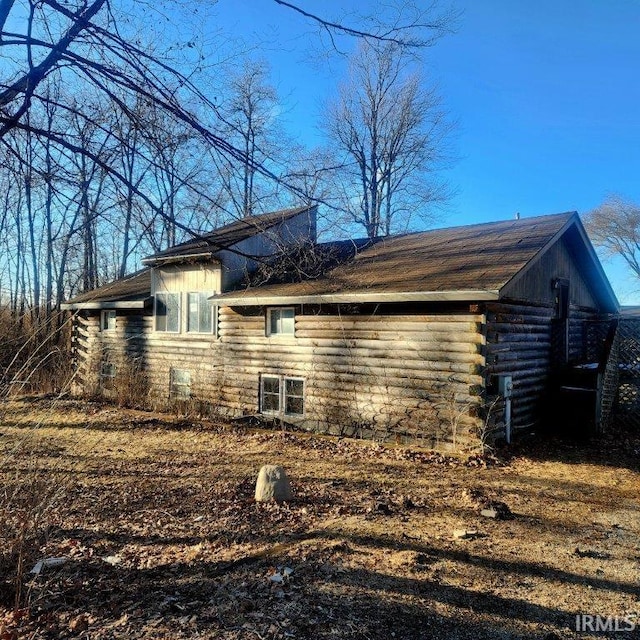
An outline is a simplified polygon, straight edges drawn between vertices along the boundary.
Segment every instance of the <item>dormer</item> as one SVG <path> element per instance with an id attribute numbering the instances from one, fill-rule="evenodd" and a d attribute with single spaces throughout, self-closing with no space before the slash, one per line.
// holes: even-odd
<path id="1" fill-rule="evenodd" d="M 213 232 L 167 249 L 143 260 L 143 264 L 152 267 L 156 276 L 151 279 L 165 290 L 164 285 L 170 281 L 172 287 L 176 286 L 177 272 L 198 273 L 208 272 L 215 280 L 214 273 L 218 273 L 217 293 L 229 291 L 241 280 L 257 268 L 260 258 L 274 256 L 283 251 L 304 242 L 316 243 L 316 206 L 305 206 L 242 219 L 229 224 Z"/>
<path id="2" fill-rule="evenodd" d="M 200 334 L 215 333 L 215 310 L 207 299 L 212 295 L 231 290 L 256 269 L 262 258 L 269 258 L 303 243 L 316 243 L 316 206 L 302 206 L 238 220 L 214 231 L 160 252 L 143 260 L 144 270 L 80 295 L 62 305 L 63 309 L 98 314 L 102 330 L 108 333 L 119 327 L 119 315 L 134 314 L 153 308 L 153 326 L 155 331 L 184 334 Z"/>
<path id="3" fill-rule="evenodd" d="M 154 306 L 154 328 L 156 332 L 183 334 L 215 334 L 216 320 L 215 315 L 216 311 L 208 301 L 209 297 L 230 290 L 258 267 L 261 258 L 269 258 L 303 242 L 316 242 L 316 207 L 301 207 L 243 219 L 222 227 L 214 232 L 175 246 L 144 259 L 143 263 L 151 268 L 151 294 Z"/>

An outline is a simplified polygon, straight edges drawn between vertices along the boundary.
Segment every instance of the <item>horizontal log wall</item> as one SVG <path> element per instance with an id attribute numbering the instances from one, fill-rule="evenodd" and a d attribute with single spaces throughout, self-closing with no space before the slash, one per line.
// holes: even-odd
<path id="1" fill-rule="evenodd" d="M 456 441 L 456 446 L 470 442 L 471 434 L 481 427 L 482 419 L 474 415 L 483 402 L 483 365 L 487 377 L 505 372 L 514 376 L 513 412 L 514 426 L 523 427 L 533 421 L 539 408 L 537 401 L 545 391 L 549 372 L 552 310 L 504 305 L 489 305 L 486 327 L 483 314 L 364 316 L 296 315 L 296 338 L 265 337 L 264 314 L 241 313 L 229 308 L 220 308 L 219 339 L 209 336 L 191 336 L 154 333 L 152 316 L 118 316 L 116 331 L 100 331 L 98 316 L 79 319 L 76 334 L 80 364 L 78 374 L 85 389 L 98 388 L 100 365 L 106 354 L 123 369 L 122 357 L 136 362 L 144 372 L 151 396 L 163 400 L 168 398 L 171 367 L 190 371 L 192 396 L 235 415 L 259 412 L 259 376 L 269 374 L 305 378 L 306 424 L 325 431 L 392 437 L 403 434 L 422 438 L 430 445 Z"/>
<path id="2" fill-rule="evenodd" d="M 266 337 L 264 311 L 259 309 L 236 310 L 222 307 L 219 314 L 219 337 L 154 332 L 152 315 L 118 314 L 115 331 L 100 331 L 98 314 L 77 318 L 75 344 L 78 360 L 78 378 L 85 391 L 100 391 L 100 367 L 105 358 L 118 366 L 118 378 L 125 377 L 125 384 L 142 387 L 142 380 L 152 399 L 168 400 L 171 367 L 190 371 L 192 397 L 232 415 L 258 414 L 260 375 L 269 374 L 303 378 L 305 382 L 305 419 L 287 418 L 306 427 L 327 432 L 387 439 L 418 439 L 428 446 L 462 446 L 476 444 L 475 435 L 481 421 L 477 416 L 482 397 L 484 354 L 483 315 L 470 313 L 386 315 L 296 315 L 296 337 Z"/>
<path id="3" fill-rule="evenodd" d="M 78 316 L 76 320 L 73 342 L 77 365 L 76 380 L 78 389 L 86 393 L 105 393 L 104 382 L 100 375 L 102 363 L 106 361 L 114 364 L 117 369 L 115 389 L 108 389 L 106 395 L 129 395 L 135 392 L 139 393 L 138 402 L 165 402 L 170 399 L 170 377 L 172 368 L 187 370 L 191 375 L 191 392 L 194 398 L 211 397 L 210 385 L 215 385 L 223 363 L 214 355 L 218 350 L 218 340 L 212 335 L 190 335 L 153 332 L 153 315 L 126 314 L 118 313 L 115 331 L 101 331 L 98 315 Z"/>
<path id="4" fill-rule="evenodd" d="M 537 307 L 523 305 L 496 303 L 487 303 L 486 308 L 486 384 L 488 388 L 496 388 L 495 377 L 501 375 L 511 375 L 513 380 L 513 395 L 511 403 L 513 430 L 523 429 L 535 424 L 540 417 L 542 402 L 548 386 L 551 363 L 552 321 L 554 314 L 554 308 L 550 306 Z M 504 405 L 502 401 L 493 408 L 496 413 L 493 417 L 496 422 L 502 421 Z"/>
<path id="5" fill-rule="evenodd" d="M 486 303 L 486 387 L 495 389 L 495 375 L 511 375 L 513 379 L 512 414 L 512 429 L 523 430 L 538 424 L 543 417 L 552 373 L 563 365 L 556 350 L 558 338 L 554 333 L 555 307 L 500 303 Z M 569 332 L 569 362 L 583 362 L 587 349 L 586 325 L 588 321 L 597 317 L 593 312 L 572 307 L 570 311 Z M 496 404 L 494 420 L 499 421 L 503 419 L 503 403 Z"/>
<path id="6" fill-rule="evenodd" d="M 126 383 L 162 402 L 169 398 L 171 368 L 190 371 L 192 397 L 231 415 L 258 414 L 260 375 L 268 374 L 304 378 L 305 384 L 305 426 L 329 432 L 391 438 L 408 436 L 422 439 L 427 445 L 470 445 L 477 430 L 482 431 L 488 407 L 494 424 L 502 419 L 503 403 L 483 393 L 500 374 L 513 375 L 512 425 L 516 430 L 531 426 L 540 419 L 553 365 L 553 307 L 488 302 L 483 313 L 415 313 L 400 315 L 332 315 L 296 314 L 295 337 L 266 337 L 264 310 L 255 308 L 242 310 L 222 307 L 219 312 L 219 336 L 155 333 L 152 314 L 118 313 L 115 331 L 100 331 L 98 314 L 77 318 L 74 344 L 78 362 L 78 381 L 86 392 L 100 388 L 100 364 L 106 358 L 117 364 L 120 376 L 127 372 Z M 570 327 L 570 355 L 578 361 L 586 343 L 585 322 L 593 314 L 572 308 Z"/>
<path id="7" fill-rule="evenodd" d="M 484 316 L 480 314 L 328 315 L 296 314 L 295 337 L 266 337 L 264 314 L 223 307 L 220 311 L 221 358 L 225 363 L 220 402 L 230 409 L 259 410 L 259 376 L 266 374 L 303 378 L 305 382 L 305 426 L 327 432 L 378 437 L 382 439 L 410 437 L 420 439 L 430 446 L 465 445 L 471 442 L 479 423 L 475 414 L 481 398 L 484 337 L 482 331 Z"/>

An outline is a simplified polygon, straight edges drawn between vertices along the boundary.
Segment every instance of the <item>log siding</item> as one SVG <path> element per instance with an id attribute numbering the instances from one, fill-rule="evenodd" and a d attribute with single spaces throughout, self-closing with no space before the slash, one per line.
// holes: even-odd
<path id="1" fill-rule="evenodd" d="M 345 261 L 308 281 L 265 284 L 230 294 L 231 285 L 254 264 L 250 259 L 219 246 L 207 259 L 198 240 L 151 257 L 153 268 L 119 284 L 104 285 L 97 301 L 94 293 L 83 294 L 66 306 L 77 311 L 72 346 L 77 365 L 76 389 L 85 392 L 127 393 L 150 404 L 170 402 L 172 372 L 191 402 L 231 416 L 250 416 L 260 413 L 261 393 L 272 393 L 268 407 L 273 413 L 275 386 L 272 379 L 267 392 L 261 381 L 268 377 L 279 379 L 280 412 L 276 417 L 304 428 L 336 434 L 402 441 L 410 439 L 431 447 L 473 448 L 488 435 L 499 435 L 504 427 L 504 400 L 497 391 L 499 376 L 512 376 L 511 430 L 521 431 L 537 425 L 544 417 L 550 390 L 568 363 L 584 363 L 593 346 L 592 321 L 617 313 L 617 303 L 576 214 L 562 214 L 523 221 L 505 221 L 385 239 L 343 257 Z M 187 333 L 188 293 L 222 292 L 216 299 L 219 305 L 211 333 Z M 180 293 L 180 331 L 155 331 L 153 303 L 159 293 Z M 217 235 L 231 233 L 237 244 L 259 256 L 274 246 L 275 239 L 237 222 Z M 289 379 L 292 391 L 304 388 L 303 415 L 282 415 Z M 272 323 L 279 330 L 269 336 L 266 304 L 295 309 L 293 336 L 288 316 Z M 292 221 L 284 244 L 294 246 L 301 235 L 313 242 L 313 226 L 299 219 L 300 229 Z M 100 310 L 116 310 L 116 326 L 100 330 Z M 298 395 L 291 406 L 303 406 Z M 115 378 L 104 384 L 116 366 Z M 276 236 L 285 228 L 272 229 Z"/>
<path id="2" fill-rule="evenodd" d="M 169 397 L 172 367 L 191 372 L 191 397 L 231 416 L 259 414 L 261 376 L 268 375 L 305 380 L 304 417 L 286 416 L 287 421 L 320 432 L 397 440 L 416 439 L 429 446 L 450 447 L 471 446 L 481 425 L 481 413 L 485 339 L 484 315 L 472 312 L 358 315 L 295 313 L 295 335 L 268 336 L 265 330 L 265 309 L 220 307 L 218 337 L 182 334 L 161 334 L 153 331 L 153 315 L 117 315 L 116 331 L 100 332 L 98 316 L 78 318 L 76 340 L 79 358 L 78 378 L 85 390 L 100 387 L 96 376 L 106 353 L 122 368 L 128 360 L 137 362 L 143 370 L 152 398 L 160 401 Z"/>
<path id="3" fill-rule="evenodd" d="M 73 344 L 78 364 L 78 389 L 102 393 L 100 371 L 105 360 L 117 364 L 116 378 L 133 367 L 144 380 L 152 404 L 169 402 L 172 368 L 191 372 L 191 399 L 233 417 L 260 413 L 260 378 L 267 375 L 305 380 L 304 416 L 282 416 L 286 421 L 319 432 L 393 440 L 415 440 L 432 447 L 471 447 L 488 428 L 501 435 L 504 403 L 496 394 L 497 375 L 513 376 L 512 430 L 527 430 L 543 419 L 551 375 L 555 368 L 554 341 L 555 306 L 548 304 L 486 303 L 479 312 L 428 313 L 422 309 L 408 312 L 340 313 L 338 305 L 333 312 L 296 309 L 294 335 L 266 335 L 266 307 L 219 308 L 217 335 L 154 332 L 154 315 L 118 311 L 115 330 L 101 331 L 99 314 L 78 316 Z M 581 360 L 587 346 L 586 328 L 588 321 L 598 316 L 590 311 L 571 307 L 569 325 L 569 353 L 572 360 Z"/>
<path id="4" fill-rule="evenodd" d="M 372 436 L 383 439 L 412 437 L 437 445 L 459 446 L 470 441 L 479 421 L 473 411 L 480 401 L 477 388 L 483 382 L 478 370 L 484 365 L 482 328 L 484 316 L 470 313 L 460 314 L 359 315 L 295 313 L 295 336 L 267 336 L 265 330 L 265 310 L 256 315 L 255 309 L 222 307 L 220 311 L 220 353 L 224 366 L 225 384 L 219 402 L 231 410 L 259 408 L 259 382 L 261 374 L 305 379 L 305 416 L 298 423 L 315 430 L 346 435 Z"/>
<path id="5" fill-rule="evenodd" d="M 486 303 L 486 328 L 487 336 L 485 376 L 484 385 L 488 391 L 487 403 L 497 400 L 494 405 L 494 422 L 502 421 L 504 404 L 495 395 L 496 377 L 502 375 L 511 375 L 513 380 L 512 410 L 512 427 L 515 431 L 528 429 L 540 423 L 548 408 L 547 402 L 551 377 L 564 363 L 558 358 L 554 325 L 556 321 L 555 304 L 526 305 L 519 303 Z M 570 306 L 569 321 L 569 362 L 582 362 L 587 354 L 587 341 L 586 328 L 589 321 L 601 319 L 597 313 L 574 306 Z"/>

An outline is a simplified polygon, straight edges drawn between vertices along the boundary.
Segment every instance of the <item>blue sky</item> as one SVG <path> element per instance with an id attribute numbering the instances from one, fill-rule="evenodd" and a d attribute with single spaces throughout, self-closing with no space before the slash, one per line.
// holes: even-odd
<path id="1" fill-rule="evenodd" d="M 572 210 L 586 213 L 613 192 L 640 203 L 640 0 L 458 0 L 452 4 L 463 12 L 457 32 L 443 39 L 427 53 L 424 72 L 438 85 L 446 107 L 459 124 L 454 144 L 458 160 L 445 175 L 456 192 L 442 220 L 446 226 L 511 218 L 518 211 L 523 217 Z M 290 134 L 311 145 L 321 142 L 316 125 L 323 101 L 334 90 L 344 70 L 344 58 L 323 59 L 314 27 L 297 15 L 269 0 L 218 0 L 215 27 L 255 44 L 255 55 L 270 61 L 274 81 L 285 103 Z M 619 263 L 603 263 L 622 304 L 640 304 L 640 287 Z M 333 16 L 340 8 L 365 10 L 377 3 L 367 0 L 319 1 L 299 0 L 300 7 Z"/>

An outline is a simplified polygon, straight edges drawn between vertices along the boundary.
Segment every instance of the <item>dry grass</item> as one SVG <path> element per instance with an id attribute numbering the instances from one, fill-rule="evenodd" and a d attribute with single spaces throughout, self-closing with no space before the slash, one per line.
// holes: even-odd
<path id="1" fill-rule="evenodd" d="M 555 443 L 517 452 L 506 462 L 486 465 L 482 459 L 459 460 L 424 451 L 381 447 L 370 443 L 278 433 L 250 432 L 220 424 L 173 420 L 170 416 L 117 409 L 102 405 L 42 400 L 8 400 L 0 409 L 3 487 L 21 487 L 16 496 L 29 492 L 24 480 L 37 477 L 32 494 L 42 497 L 38 523 L 29 523 L 30 539 L 22 551 L 27 571 L 41 557 L 65 557 L 66 563 L 37 575 L 22 574 L 21 608 L 14 612 L 15 584 L 4 583 L 0 637 L 117 639 L 248 638 L 488 638 L 603 638 L 606 634 L 575 633 L 575 614 L 623 615 L 640 612 L 640 523 L 638 512 L 640 441 L 630 438 L 623 443 L 593 443 L 580 446 Z M 286 467 L 297 499 L 288 505 L 256 505 L 252 499 L 253 484 L 262 463 L 279 463 Z M 515 515 L 507 521 L 480 517 L 479 506 L 488 500 L 503 501 Z M 452 536 L 455 529 L 477 530 L 478 536 L 460 541 Z M 280 583 L 271 578 L 284 566 L 294 571 Z M 0 533 L 7 549 L 9 528 Z"/>

